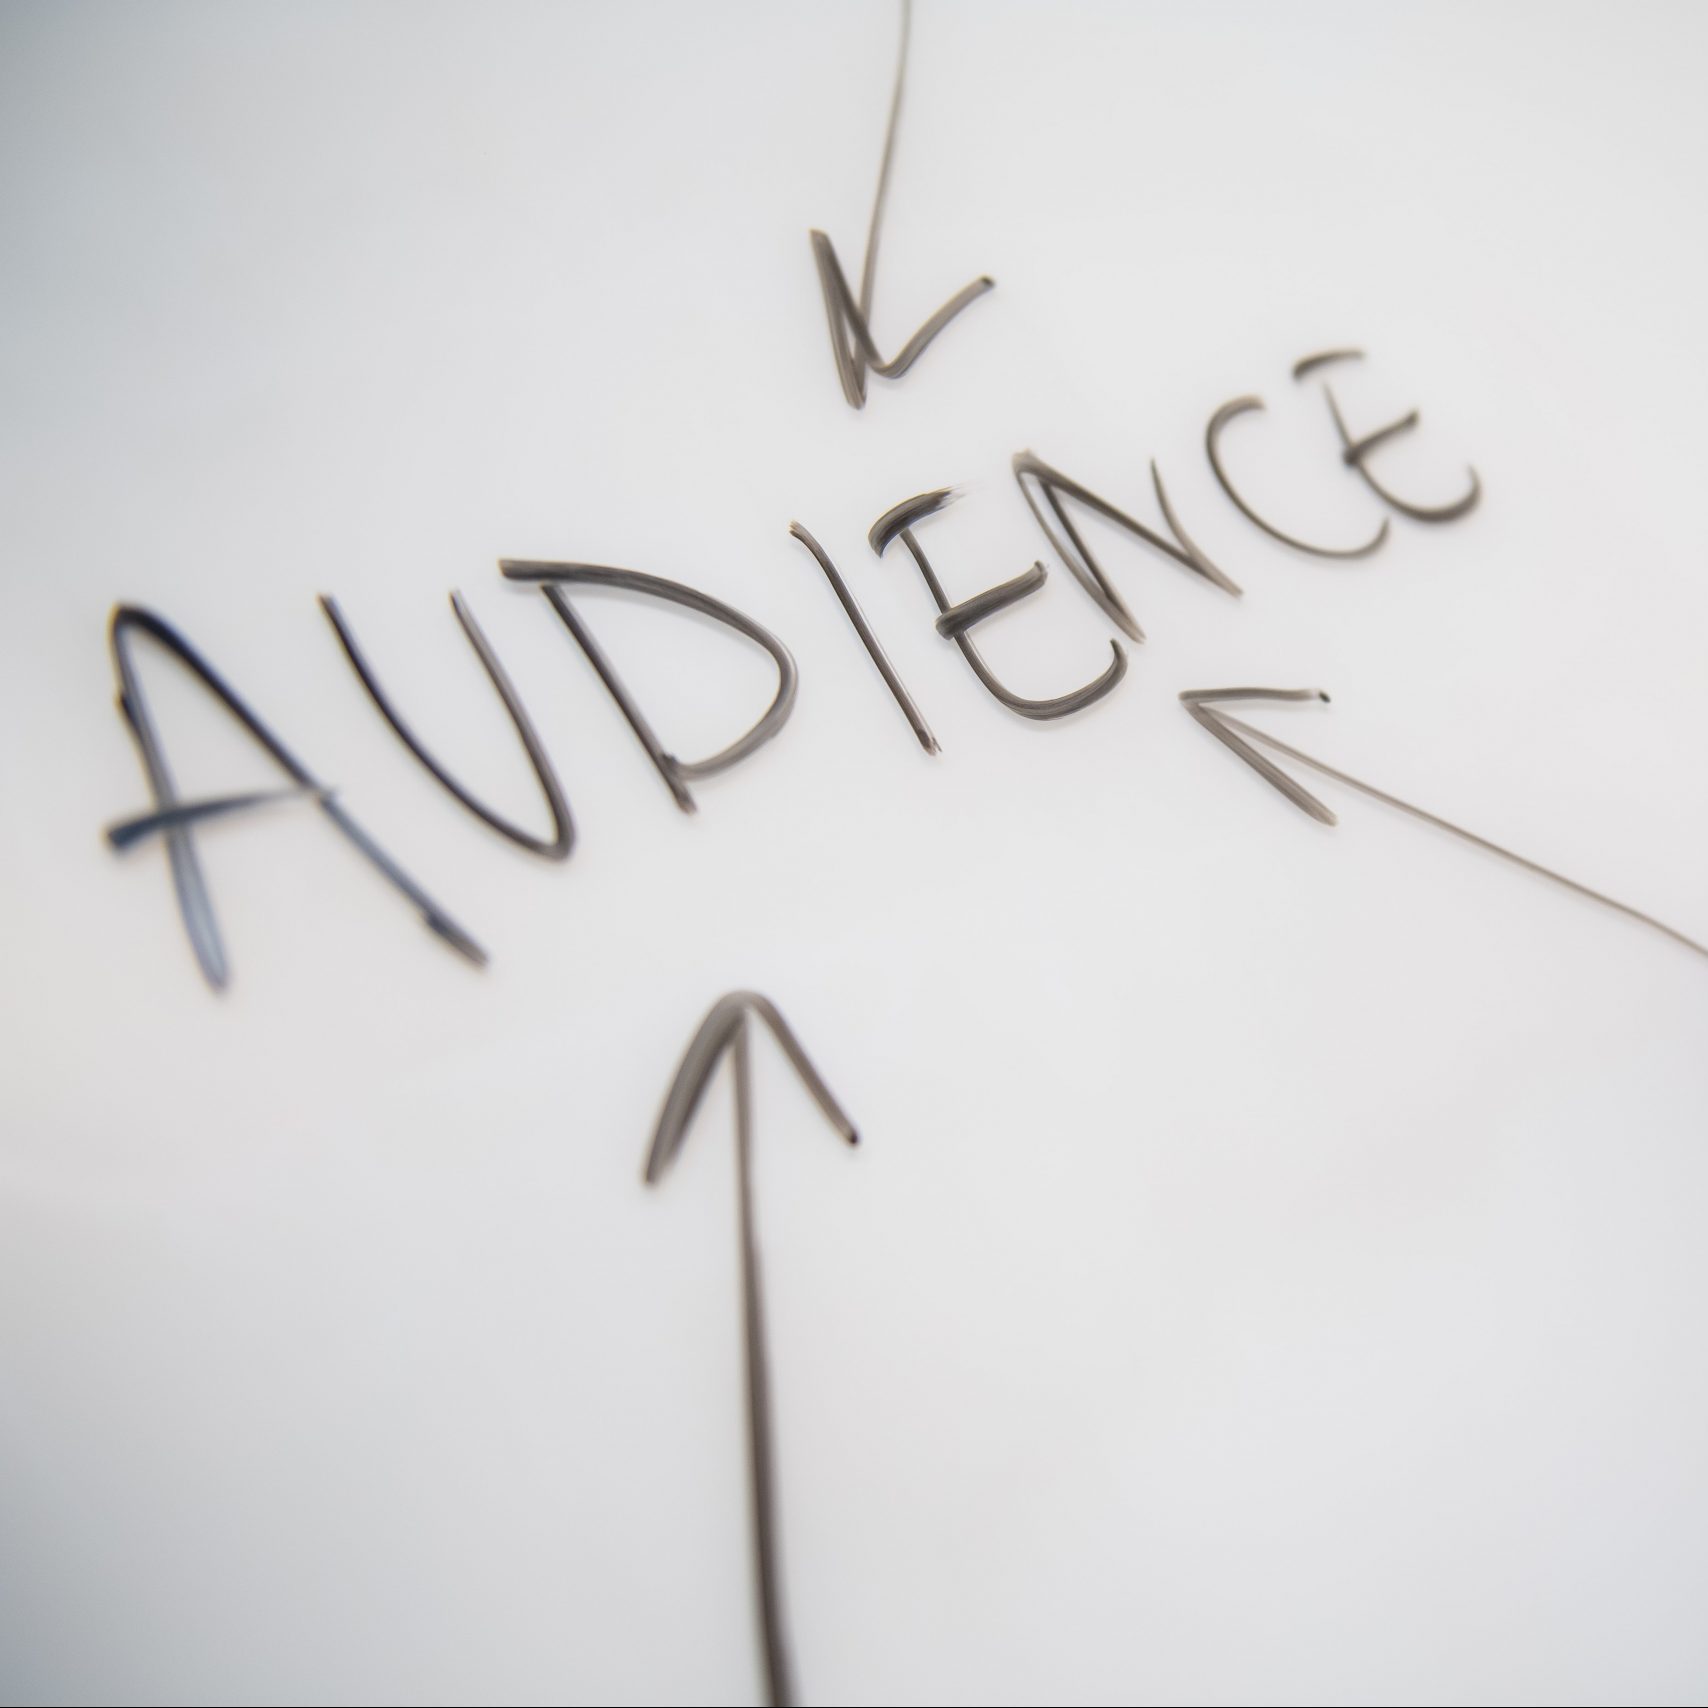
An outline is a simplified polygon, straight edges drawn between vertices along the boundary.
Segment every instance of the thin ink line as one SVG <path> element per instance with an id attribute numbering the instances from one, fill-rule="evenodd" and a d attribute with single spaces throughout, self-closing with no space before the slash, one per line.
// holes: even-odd
<path id="1" fill-rule="evenodd" d="M 871 527 L 867 538 L 879 557 L 899 537 L 919 569 L 939 613 L 936 625 L 940 633 L 955 645 L 980 682 L 997 701 L 1023 717 L 1049 721 L 1084 709 L 1107 695 L 1124 677 L 1128 661 L 1119 641 L 1111 639 L 1112 661 L 1098 678 L 1078 689 L 1046 701 L 1015 695 L 992 672 L 968 632 L 977 623 L 1041 589 L 1048 574 L 1039 562 L 1021 575 L 954 606 L 913 532 L 913 526 L 946 507 L 956 496 L 953 488 L 941 488 L 907 499 L 887 510 Z"/>
<path id="2" fill-rule="evenodd" d="M 799 676 L 792 655 L 780 639 L 741 611 L 693 587 L 639 571 L 585 563 L 502 559 L 499 567 L 505 579 L 542 584 L 543 593 L 607 688 L 681 810 L 692 814 L 697 808 L 686 783 L 730 769 L 780 732 L 791 714 Z M 778 670 L 778 687 L 769 707 L 749 730 L 718 752 L 699 760 L 685 761 L 666 751 L 641 710 L 569 600 L 566 589 L 570 585 L 602 586 L 653 597 L 715 620 L 762 647 Z"/>
<path id="3" fill-rule="evenodd" d="M 752 1159 L 752 1095 L 749 1023 L 744 1013 L 737 1026 L 732 1045 L 739 1204 L 739 1235 L 742 1257 L 743 1331 L 749 1423 L 749 1470 L 756 1581 L 769 1699 L 780 1708 L 795 1701 L 792 1668 L 787 1646 L 782 1599 L 768 1358 L 764 1325 L 761 1275 L 755 1222 Z"/>
<path id="4" fill-rule="evenodd" d="M 741 1250 L 743 1343 L 748 1417 L 748 1457 L 755 1578 L 768 1697 L 779 1708 L 796 1700 L 784 1620 L 772 1418 L 752 1171 L 752 1094 L 749 1040 L 751 1016 L 764 1020 L 833 1128 L 852 1146 L 859 1136 L 772 1002 L 755 992 L 738 990 L 720 999 L 705 1017 L 686 1050 L 668 1092 L 643 1173 L 647 1185 L 657 1184 L 677 1153 L 721 1055 L 732 1053 L 738 1180 L 738 1234 Z"/>
<path id="5" fill-rule="evenodd" d="M 118 852 L 126 851 L 153 836 L 255 808 L 292 801 L 325 801 L 333 791 L 306 787 L 292 787 L 282 789 L 251 792 L 179 802 L 168 808 L 147 812 L 110 824 L 105 833 L 111 847 Z"/>
<path id="6" fill-rule="evenodd" d="M 1295 381 L 1301 381 L 1314 371 L 1322 367 L 1346 360 L 1363 360 L 1366 354 L 1361 348 L 1344 347 L 1314 353 L 1300 359 L 1293 365 L 1292 374 Z"/>
<path id="7" fill-rule="evenodd" d="M 1225 426 L 1240 415 L 1264 410 L 1266 406 L 1260 396 L 1248 395 L 1226 402 L 1212 416 L 1206 428 L 1205 442 L 1206 454 L 1214 475 L 1227 497 L 1246 518 L 1271 537 L 1297 550 L 1328 559 L 1355 560 L 1370 556 L 1383 545 L 1389 535 L 1389 519 L 1383 516 L 1374 535 L 1362 544 L 1349 547 L 1328 547 L 1317 545 L 1284 531 L 1266 519 L 1237 490 L 1222 461 L 1219 441 Z M 1397 424 L 1391 431 L 1401 430 Z"/>
<path id="8" fill-rule="evenodd" d="M 290 750 L 226 680 L 172 625 L 147 608 L 118 604 L 109 618 L 109 646 L 118 681 L 117 707 L 131 731 L 157 811 L 169 813 L 181 804 L 131 648 L 132 631 L 140 632 L 174 657 L 300 788 L 308 793 L 336 828 L 392 886 L 412 904 L 429 930 L 475 965 L 486 965 L 486 951 L 401 868 Z M 224 989 L 231 971 L 209 890 L 196 850 L 190 822 L 175 822 L 163 827 L 170 870 L 182 920 L 204 977 L 214 989 Z"/>
<path id="9" fill-rule="evenodd" d="M 994 281 L 984 274 L 958 292 L 930 316 L 887 363 L 881 356 L 870 331 L 880 226 L 889 183 L 900 112 L 911 29 L 911 5 L 903 0 L 901 41 L 879 176 L 868 230 L 858 299 L 850 290 L 831 240 L 822 230 L 810 230 L 809 239 L 818 273 L 838 376 L 847 402 L 857 410 L 865 405 L 867 369 L 887 378 L 901 378 L 944 328 L 973 301 L 993 288 Z"/>
<path id="10" fill-rule="evenodd" d="M 1231 596 L 1242 597 L 1242 588 L 1216 566 L 1185 530 L 1169 498 L 1155 459 L 1150 468 L 1159 510 L 1174 539 L 1169 540 L 1027 450 L 1013 455 L 1011 469 L 1024 499 L 1055 552 L 1094 602 L 1134 643 L 1143 643 L 1146 636 L 1067 512 L 1061 498 L 1070 497 Z M 1062 532 L 1058 535 L 1027 482 L 1030 477 Z"/>
<path id="11" fill-rule="evenodd" d="M 1242 734 L 1342 784 L 1439 829 L 1656 930 L 1702 956 L 1708 957 L 1708 947 L 1651 915 L 1581 883 L 1430 812 L 1353 777 L 1228 714 L 1212 712 L 1211 716 Z"/>
<path id="12" fill-rule="evenodd" d="M 861 608 L 833 562 L 811 533 L 799 522 L 790 522 L 789 531 L 815 558 L 874 664 L 926 753 L 935 755 L 940 751 L 939 744 L 909 692 L 901 681 L 877 637 L 870 627 Z"/>
<path id="13" fill-rule="evenodd" d="M 886 199 L 902 102 L 911 32 L 911 0 L 901 0 L 901 31 L 896 72 L 877 185 L 867 235 L 858 302 L 862 318 L 869 322 L 872 308 L 881 221 Z"/>
<path id="14" fill-rule="evenodd" d="M 1419 426 L 1420 414 L 1415 410 L 1356 441 L 1346 425 L 1331 388 L 1325 380 L 1322 389 L 1342 444 L 1343 462 L 1360 476 L 1371 491 L 1397 512 L 1421 523 L 1438 524 L 1453 521 L 1469 513 L 1480 501 L 1482 487 L 1476 469 L 1468 467 L 1469 487 L 1460 498 L 1440 506 L 1422 506 L 1400 498 L 1383 487 L 1366 466 L 1368 457 L 1384 443 Z M 1293 377 L 1298 382 L 1321 368 L 1343 361 L 1365 359 L 1362 349 L 1340 348 L 1306 356 L 1294 364 Z"/>
<path id="15" fill-rule="evenodd" d="M 567 859 L 575 839 L 574 825 L 564 791 L 523 702 L 460 591 L 450 593 L 452 611 L 504 707 L 538 781 L 553 827 L 549 840 L 522 829 L 481 802 L 434 757 L 386 694 L 334 597 L 321 594 L 319 602 L 363 688 L 382 717 L 404 745 L 436 781 L 469 812 L 510 841 L 532 853 L 556 861 Z"/>
<path id="16" fill-rule="evenodd" d="M 1035 563 L 1017 576 L 944 609 L 934 622 L 937 632 L 945 638 L 954 639 L 984 620 L 995 615 L 1034 593 L 1045 585 L 1047 573 L 1041 561 Z M 904 537 L 913 547 L 913 538 L 910 529 Z"/>

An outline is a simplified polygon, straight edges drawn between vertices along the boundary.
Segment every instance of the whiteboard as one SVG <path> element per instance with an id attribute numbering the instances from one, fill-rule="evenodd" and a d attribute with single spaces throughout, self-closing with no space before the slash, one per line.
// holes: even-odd
<path id="1" fill-rule="evenodd" d="M 1313 824 L 1183 715 L 1180 692 L 1237 683 L 1328 689 L 1333 703 L 1251 712 L 1283 740 L 1702 937 L 1708 627 L 1706 17 L 1693 7 L 919 5 L 871 318 L 886 353 L 970 278 L 997 284 L 856 413 L 838 391 L 806 233 L 820 227 L 858 269 L 897 45 L 893 7 L 9 6 L 0 16 L 0 554 L 6 580 L 0 1241 L 0 1687 L 8 1700 L 757 1700 L 728 1074 L 721 1070 L 674 1172 L 643 1187 L 645 1147 L 683 1047 L 716 997 L 746 987 L 774 998 L 862 1133 L 841 1147 L 776 1049 L 755 1042 L 756 1145 L 789 1634 L 810 1701 L 1694 1701 L 1708 1691 L 1706 967 L 1678 944 L 1318 778 L 1337 827 Z M 462 962 L 304 805 L 235 816 L 196 833 L 233 966 L 220 996 L 196 972 L 157 838 L 119 857 L 100 832 L 151 799 L 114 700 L 104 623 L 127 600 L 176 623 L 491 955 Z M 801 672 L 789 726 L 679 813 L 610 697 L 537 591 L 501 580 L 500 557 L 592 560 L 692 583 L 780 635 Z M 1157 527 L 1149 463 L 1238 600 L 1099 523 L 1085 534 L 1147 634 L 1105 702 L 1052 724 L 1013 717 L 973 680 L 901 548 L 876 559 L 865 530 L 910 493 L 962 489 L 919 538 L 955 599 L 1046 563 L 1044 591 L 979 630 L 991 666 L 1021 694 L 1060 694 L 1104 668 L 1113 628 L 1049 552 L 1008 471 L 1026 448 Z M 577 605 L 673 752 L 711 753 L 759 715 L 775 678 L 759 652 L 657 604 L 588 592 Z M 1236 395 L 1266 399 L 1226 440 L 1254 502 L 1312 538 L 1355 540 L 1381 517 L 1294 360 L 1345 343 L 1368 351 L 1336 393 L 1369 426 L 1422 412 L 1380 466 L 1397 490 L 1449 497 L 1474 465 L 1482 504 L 1351 564 L 1290 552 L 1238 515 L 1203 457 L 1205 421 Z M 464 592 L 559 768 L 579 832 L 567 865 L 531 859 L 458 807 L 376 716 L 314 600 L 334 593 L 395 701 L 444 765 L 507 817 L 546 823 L 522 750 L 445 603 Z M 272 787 L 278 772 L 166 662 L 143 665 L 186 794 Z M 790 521 L 834 558 L 942 745 L 916 743 Z"/>

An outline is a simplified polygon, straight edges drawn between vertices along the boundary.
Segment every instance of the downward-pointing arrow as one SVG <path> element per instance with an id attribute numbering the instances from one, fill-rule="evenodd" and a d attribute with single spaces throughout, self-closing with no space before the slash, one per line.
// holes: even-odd
<path id="1" fill-rule="evenodd" d="M 770 1702 L 783 1706 L 795 1700 L 783 1626 L 769 1391 L 758 1249 L 754 1226 L 752 1179 L 752 1101 L 749 1035 L 749 1016 L 758 1015 L 768 1026 L 832 1126 L 852 1146 L 858 1135 L 773 1003 L 757 993 L 741 991 L 723 996 L 706 1016 L 684 1054 L 659 1119 L 645 1168 L 645 1182 L 656 1185 L 678 1152 L 718 1061 L 727 1049 L 733 1058 L 745 1364 L 747 1381 L 750 1483 L 759 1614 Z"/>
<path id="2" fill-rule="evenodd" d="M 1649 926 L 1707 958 L 1708 948 L 1662 921 L 1343 772 L 1214 707 L 1229 701 L 1329 701 L 1329 695 L 1317 689 L 1228 688 L 1182 692 L 1179 697 L 1189 714 L 1299 808 L 1328 826 L 1337 823 L 1334 813 L 1250 744 L 1255 742 L 1340 783 L 1609 908 Z"/>
<path id="3" fill-rule="evenodd" d="M 847 402 L 857 410 L 865 404 L 867 370 L 889 378 L 901 378 L 943 329 L 973 301 L 994 287 L 994 280 L 983 275 L 960 290 L 925 321 L 894 357 L 884 361 L 870 331 L 880 228 L 887 194 L 904 84 L 911 24 L 911 0 L 903 0 L 901 41 L 877 189 L 868 231 L 858 299 L 851 290 L 829 237 L 823 231 L 811 230 L 809 237 L 821 287 L 839 379 Z"/>

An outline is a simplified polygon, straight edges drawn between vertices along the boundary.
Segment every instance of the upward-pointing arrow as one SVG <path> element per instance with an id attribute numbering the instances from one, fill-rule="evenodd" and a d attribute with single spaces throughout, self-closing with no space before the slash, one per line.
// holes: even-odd
<path id="1" fill-rule="evenodd" d="M 739 991 L 722 997 L 708 1013 L 685 1052 L 661 1112 L 645 1167 L 645 1182 L 656 1185 L 676 1156 L 718 1061 L 727 1049 L 733 1059 L 745 1365 L 747 1382 L 750 1485 L 759 1612 L 769 1698 L 777 1706 L 795 1700 L 783 1624 L 768 1379 L 759 1260 L 754 1227 L 752 1179 L 752 1100 L 748 1018 L 755 1014 L 767 1024 L 834 1129 L 852 1146 L 859 1136 L 774 1005 L 757 992 Z"/>
<path id="2" fill-rule="evenodd" d="M 1654 917 L 1332 767 L 1229 714 L 1211 708 L 1228 701 L 1329 701 L 1329 694 L 1317 689 L 1287 690 L 1241 687 L 1181 692 L 1179 698 L 1191 716 L 1298 807 L 1327 826 L 1337 823 L 1335 814 L 1294 779 L 1250 745 L 1255 742 L 1336 781 L 1598 903 L 1649 926 L 1707 958 L 1708 947 Z"/>

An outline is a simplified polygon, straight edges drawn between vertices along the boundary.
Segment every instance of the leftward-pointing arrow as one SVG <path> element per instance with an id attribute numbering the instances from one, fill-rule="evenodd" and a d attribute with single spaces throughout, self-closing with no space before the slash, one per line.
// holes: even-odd
<path id="1" fill-rule="evenodd" d="M 795 1699 L 783 1626 L 769 1391 L 759 1259 L 754 1226 L 752 1178 L 752 1101 L 748 1019 L 755 1014 L 766 1023 L 834 1129 L 852 1146 L 859 1136 L 774 1005 L 756 992 L 738 991 L 722 997 L 708 1013 L 685 1052 L 661 1112 L 645 1167 L 646 1184 L 656 1184 L 675 1158 L 719 1059 L 728 1050 L 733 1059 L 745 1365 L 747 1381 L 750 1486 L 760 1624 L 770 1702 L 785 1706 Z"/>
<path id="2" fill-rule="evenodd" d="M 1181 692 L 1179 698 L 1191 716 L 1301 810 L 1329 827 L 1337 823 L 1335 814 L 1287 773 L 1250 745 L 1255 742 L 1342 784 L 1663 933 L 1698 954 L 1708 958 L 1708 947 L 1652 916 L 1334 768 L 1227 713 L 1211 708 L 1228 701 L 1329 701 L 1329 694 L 1317 689 L 1277 689 L 1243 687 Z"/>

